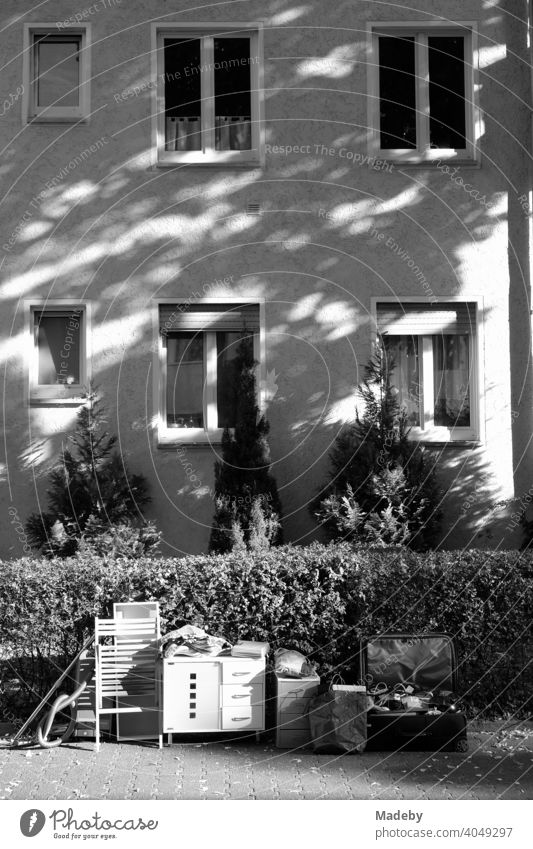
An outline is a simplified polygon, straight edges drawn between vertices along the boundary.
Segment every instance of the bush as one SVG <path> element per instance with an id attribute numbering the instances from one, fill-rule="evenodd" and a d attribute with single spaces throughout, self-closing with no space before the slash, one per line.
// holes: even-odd
<path id="1" fill-rule="evenodd" d="M 159 545 L 160 537 L 152 525 L 144 523 L 138 508 L 149 501 L 145 477 L 128 473 L 121 456 L 115 448 L 118 438 L 105 430 L 106 419 L 105 412 L 97 391 L 91 388 L 77 415 L 76 429 L 68 439 L 70 446 L 63 448 L 61 455 L 49 475 L 50 486 L 47 492 L 49 499 L 49 511 L 31 514 L 26 523 L 26 528 L 31 544 L 47 556 L 71 556 L 77 551 L 81 540 L 93 546 L 94 552 L 105 551 L 106 541 L 120 553 L 135 557 L 137 552 L 144 554 Z M 100 544 L 96 541 L 100 535 L 102 539 Z"/>
<path id="2" fill-rule="evenodd" d="M 0 564 L 0 638 L 4 662 L 1 697 L 4 709 L 29 711 L 36 699 L 33 690 L 41 693 L 55 680 L 94 628 L 94 615 L 110 616 L 113 601 L 158 600 L 161 609 L 163 632 L 188 621 L 233 641 L 240 639 L 268 640 L 272 647 L 294 647 L 310 657 L 325 676 L 339 669 L 347 678 L 356 677 L 359 639 L 387 631 L 414 633 L 443 630 L 454 637 L 459 661 L 459 689 L 474 712 L 486 715 L 525 714 L 530 706 L 532 675 L 527 673 L 532 647 L 533 555 L 513 552 L 438 552 L 421 555 L 404 548 L 355 551 L 347 544 L 303 548 L 284 546 L 259 554 L 247 551 L 214 556 L 190 556 L 179 559 L 112 559 L 83 554 L 63 560 L 22 560 Z M 17 675 L 25 682 L 24 687 L 16 685 Z"/>
<path id="3" fill-rule="evenodd" d="M 331 480 L 311 507 L 330 539 L 352 541 L 359 544 L 377 546 L 406 545 L 416 550 L 427 550 L 435 543 L 440 527 L 439 497 L 434 464 L 421 446 L 410 440 L 406 412 L 400 408 L 397 389 L 391 383 L 395 364 L 381 341 L 365 370 L 365 377 L 358 389 L 358 393 L 365 407 L 361 418 L 358 412 L 354 423 L 342 429 L 331 453 Z"/>
<path id="4" fill-rule="evenodd" d="M 224 429 L 221 448 L 222 460 L 215 463 L 215 512 L 208 551 L 215 553 L 249 550 L 257 552 L 267 550 L 273 545 L 278 545 L 282 542 L 281 520 L 281 506 L 275 480 L 270 471 L 270 455 L 268 443 L 269 424 L 259 410 L 257 403 L 255 371 L 257 364 L 253 357 L 251 336 L 244 336 L 240 339 L 234 361 L 234 384 L 237 388 L 235 396 L 235 426 L 233 430 Z"/>

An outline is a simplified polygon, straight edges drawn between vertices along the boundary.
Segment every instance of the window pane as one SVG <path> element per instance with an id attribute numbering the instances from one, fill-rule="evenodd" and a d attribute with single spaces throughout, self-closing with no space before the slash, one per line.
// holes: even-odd
<path id="1" fill-rule="evenodd" d="M 451 427 L 457 426 L 470 426 L 469 346 L 469 335 L 441 335 L 433 337 L 434 379 L 434 396 L 435 400 L 434 421 L 435 425 Z"/>
<path id="2" fill-rule="evenodd" d="M 383 36 L 379 38 L 379 86 L 380 108 L 380 144 L 382 149 L 409 149 L 416 148 L 416 96 L 415 73 L 415 45 L 413 37 L 404 38 Z"/>
<path id="3" fill-rule="evenodd" d="M 215 118 L 215 146 L 217 150 L 251 150 L 251 103 L 250 38 L 219 38 L 214 40 Z"/>
<path id="4" fill-rule="evenodd" d="M 203 427 L 204 346 L 202 334 L 190 332 L 171 332 L 167 336 L 167 426 L 183 428 L 194 427 Z"/>
<path id="5" fill-rule="evenodd" d="M 418 338 L 411 336 L 396 336 L 392 337 L 384 337 L 385 347 L 389 360 L 392 364 L 391 377 L 391 387 L 397 388 L 399 407 L 406 412 L 408 423 L 413 426 L 420 426 L 419 405 L 421 390 L 418 363 Z"/>
<path id="6" fill-rule="evenodd" d="M 35 313 L 34 319 L 35 323 L 38 352 L 38 385 L 71 384 L 80 384 L 80 343 L 81 317 L 73 313 L 63 315 L 40 313 Z"/>
<path id="7" fill-rule="evenodd" d="M 79 105 L 79 54 L 81 39 L 77 38 L 64 39 L 52 36 L 36 37 L 35 60 L 35 75 L 37 83 L 37 91 L 36 98 L 38 107 L 66 107 Z"/>
<path id="8" fill-rule="evenodd" d="M 242 333 L 236 332 L 218 332 L 217 336 L 217 393 L 218 427 L 234 427 L 236 420 L 237 398 L 240 387 L 238 374 L 235 360 L 242 337 Z M 247 343 L 253 349 L 253 336 L 245 337 Z"/>
<path id="9" fill-rule="evenodd" d="M 201 52 L 199 39 L 164 39 L 164 56 L 165 126 L 165 150 L 202 150 L 201 127 Z"/>
<path id="10" fill-rule="evenodd" d="M 461 149 L 466 147 L 465 85 L 464 50 L 464 37 L 428 37 L 430 124 L 430 143 L 432 147 Z"/>

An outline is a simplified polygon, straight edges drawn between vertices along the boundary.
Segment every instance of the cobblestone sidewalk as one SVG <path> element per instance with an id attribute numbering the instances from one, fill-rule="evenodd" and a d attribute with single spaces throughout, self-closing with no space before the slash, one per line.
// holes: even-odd
<path id="1" fill-rule="evenodd" d="M 257 744 L 248 739 L 177 743 L 160 750 L 153 745 L 103 743 L 97 755 L 92 741 L 75 742 L 56 749 L 0 750 L 0 799 L 259 799 L 271 800 L 366 799 L 396 800 L 443 799 L 533 799 L 533 730 L 530 724 L 509 729 L 478 731 L 469 733 L 470 749 L 467 755 L 449 752 L 368 753 L 338 757 L 314 754 L 309 750 L 277 750 L 269 741 Z"/>

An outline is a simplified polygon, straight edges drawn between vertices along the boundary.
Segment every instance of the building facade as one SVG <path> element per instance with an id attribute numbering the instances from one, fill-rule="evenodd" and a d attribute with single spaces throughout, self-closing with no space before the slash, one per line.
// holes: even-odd
<path id="1" fill-rule="evenodd" d="M 232 361 L 242 331 L 253 339 L 261 404 L 269 418 L 272 461 L 283 505 L 285 539 L 301 545 L 321 536 L 308 505 L 327 479 L 329 450 L 343 423 L 354 418 L 357 388 L 378 330 L 395 352 L 397 389 L 412 426 L 411 436 L 439 458 L 443 491 L 443 547 L 516 547 L 520 540 L 519 522 L 533 496 L 530 283 L 530 74 L 525 3 L 472 0 L 443 4 L 432 0 L 412 4 L 353 2 L 297 4 L 283 0 L 204 5 L 200 12 L 179 0 L 99 0 L 90 6 L 57 0 L 39 6 L 4 0 L 1 41 L 4 60 L 2 122 L 1 350 L 4 374 L 1 557 L 18 557 L 28 546 L 19 522 L 46 505 L 46 475 L 72 427 L 84 388 L 93 380 L 103 395 L 128 468 L 148 477 L 152 501 L 145 512 L 163 530 L 165 554 L 205 551 L 213 514 L 213 471 L 223 427 L 232 423 L 233 398 Z"/>

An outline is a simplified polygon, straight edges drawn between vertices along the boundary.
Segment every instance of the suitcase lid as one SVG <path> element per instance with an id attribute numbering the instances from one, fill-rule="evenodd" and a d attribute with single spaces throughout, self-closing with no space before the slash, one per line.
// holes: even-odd
<path id="1" fill-rule="evenodd" d="M 364 643 L 361 654 L 363 665 L 363 678 L 368 687 L 384 682 L 391 689 L 396 683 L 411 684 L 417 690 L 435 690 L 439 689 L 455 691 L 456 687 L 456 673 L 455 652 L 452 639 L 448 635 L 440 633 L 418 634 L 384 634 L 369 637 Z"/>

